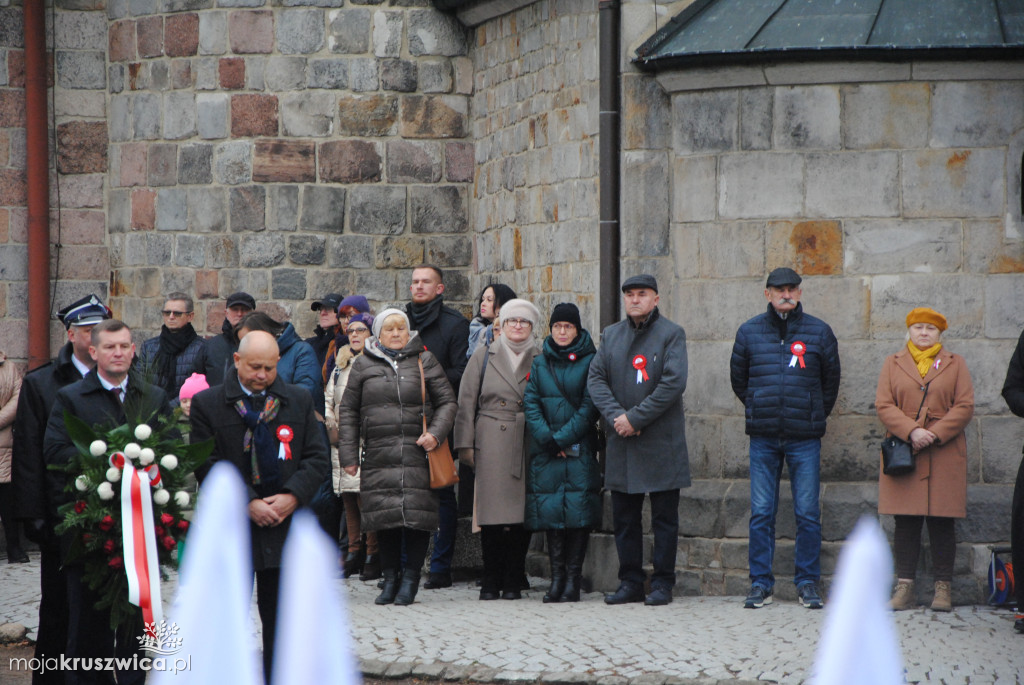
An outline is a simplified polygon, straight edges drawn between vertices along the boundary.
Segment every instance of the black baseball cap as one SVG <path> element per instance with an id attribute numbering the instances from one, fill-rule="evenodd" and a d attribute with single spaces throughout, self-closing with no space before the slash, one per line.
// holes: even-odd
<path id="1" fill-rule="evenodd" d="M 325 309 L 336 312 L 343 298 L 342 294 L 332 293 L 328 293 L 325 297 L 318 301 L 313 302 L 310 306 L 311 311 L 317 311 L 321 309 Z"/>

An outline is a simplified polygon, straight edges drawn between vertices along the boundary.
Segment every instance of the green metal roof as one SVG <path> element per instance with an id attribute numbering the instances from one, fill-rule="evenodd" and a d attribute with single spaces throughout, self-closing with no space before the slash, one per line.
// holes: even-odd
<path id="1" fill-rule="evenodd" d="M 696 0 L 637 49 L 637 66 L 648 69 L 703 64 L 745 63 L 784 59 L 874 59 L 998 57 L 1024 59 L 1024 0 Z"/>

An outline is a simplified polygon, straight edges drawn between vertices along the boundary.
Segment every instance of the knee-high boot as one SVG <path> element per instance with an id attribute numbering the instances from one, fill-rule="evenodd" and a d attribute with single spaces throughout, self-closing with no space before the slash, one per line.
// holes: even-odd
<path id="1" fill-rule="evenodd" d="M 547 530 L 546 535 L 551 572 L 551 584 L 549 590 L 543 597 L 543 603 L 559 602 L 565 590 L 566 584 L 566 552 L 565 548 L 566 534 L 564 530 Z"/>
<path id="2" fill-rule="evenodd" d="M 589 529 L 567 529 L 566 534 L 566 555 L 567 577 L 565 589 L 559 601 L 564 602 L 576 602 L 580 600 L 582 571 L 589 539 Z"/>

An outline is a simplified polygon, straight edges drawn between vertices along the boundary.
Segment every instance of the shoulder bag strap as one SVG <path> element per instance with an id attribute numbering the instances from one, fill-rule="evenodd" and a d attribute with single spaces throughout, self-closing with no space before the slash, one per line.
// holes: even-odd
<path id="1" fill-rule="evenodd" d="M 927 396 L 929 387 L 930 387 L 930 382 L 925 385 L 925 391 L 920 404 L 916 415 L 915 416 L 915 423 L 919 419 L 921 411 L 923 407 L 923 404 Z"/>
<path id="2" fill-rule="evenodd" d="M 423 433 L 427 433 L 426 404 L 426 394 L 424 369 L 421 356 L 417 355 L 418 367 L 419 365 L 420 378 L 421 396 L 422 402 L 421 413 L 423 428 Z"/>

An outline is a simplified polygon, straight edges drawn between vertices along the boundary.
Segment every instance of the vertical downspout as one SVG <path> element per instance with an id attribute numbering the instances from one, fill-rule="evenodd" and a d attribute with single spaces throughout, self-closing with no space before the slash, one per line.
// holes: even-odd
<path id="1" fill-rule="evenodd" d="M 600 104 L 599 151 L 600 201 L 599 254 L 599 306 L 600 330 L 619 320 L 620 298 L 619 294 L 620 272 L 620 6 L 619 0 L 599 0 Z"/>
<path id="2" fill-rule="evenodd" d="M 30 370 L 44 363 L 50 359 L 49 222 L 49 170 L 45 7 L 44 0 L 24 0 L 23 17 L 25 40 L 25 72 L 28 232 L 28 352 Z"/>

